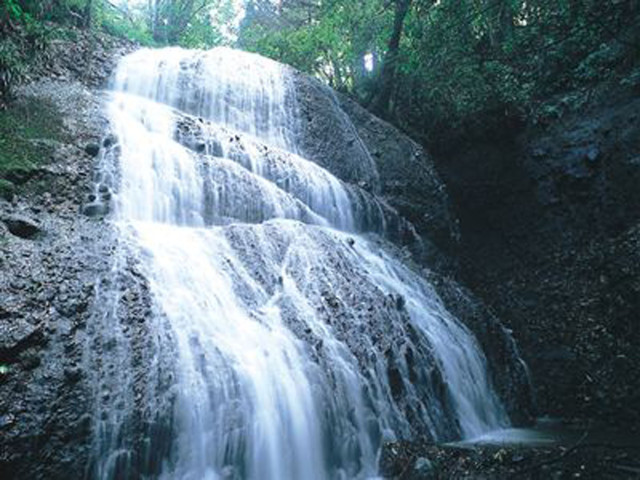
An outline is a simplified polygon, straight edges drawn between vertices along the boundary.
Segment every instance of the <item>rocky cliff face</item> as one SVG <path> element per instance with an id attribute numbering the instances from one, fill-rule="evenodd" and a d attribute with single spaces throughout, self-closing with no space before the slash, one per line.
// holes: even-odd
<path id="1" fill-rule="evenodd" d="M 456 220 L 451 213 L 449 197 L 430 157 L 422 147 L 392 126 L 376 117 L 345 96 L 333 92 L 319 82 L 306 76 L 297 74 L 295 83 L 300 114 L 299 139 L 301 147 L 309 158 L 322 165 L 343 180 L 357 185 L 366 190 L 375 194 L 414 226 L 421 240 L 419 245 L 409 238 L 401 239 L 422 263 L 428 264 L 432 268 L 451 270 L 451 257 L 443 256 L 457 244 L 459 234 Z M 363 166 L 374 164 L 378 175 L 371 179 Z"/>
<path id="2" fill-rule="evenodd" d="M 96 280 L 107 268 L 112 239 L 110 228 L 78 214 L 85 189 L 91 182 L 94 160 L 85 150 L 85 142 L 98 140 L 105 123 L 101 120 L 98 96 L 79 83 L 44 81 L 21 89 L 15 102 L 33 102 L 50 101 L 73 140 L 52 144 L 52 154 L 20 181 L 13 178 L 19 192 L 0 202 L 2 267 L 0 271 L 0 359 L 3 369 L 0 379 L 0 426 L 2 430 L 0 472 L 4 478 L 45 477 L 55 471 L 60 473 L 65 469 L 80 474 L 79 459 L 86 450 L 90 419 L 85 416 L 92 395 L 83 379 L 87 376 L 80 367 L 85 346 L 83 340 L 93 300 Z"/>
<path id="3" fill-rule="evenodd" d="M 541 410 L 552 415 L 598 419 L 630 427 L 639 424 L 640 358 L 636 347 L 640 339 L 637 318 L 640 305 L 638 224 L 640 209 L 640 100 L 637 92 L 629 91 L 601 99 L 579 114 L 566 117 L 546 127 L 536 127 L 520 133 L 471 140 L 449 148 L 437 155 L 437 165 L 453 201 L 455 213 L 460 220 L 462 274 L 467 282 L 512 329 L 532 370 Z"/>
<path id="4" fill-rule="evenodd" d="M 471 291 L 458 283 L 455 278 L 457 259 L 449 253 L 459 249 L 458 221 L 452 213 L 448 193 L 436 170 L 433 159 L 422 147 L 388 123 L 377 118 L 349 99 L 337 94 L 313 78 L 294 72 L 295 99 L 299 117 L 296 140 L 302 154 L 328 170 L 346 184 L 358 217 L 366 218 L 368 225 L 362 225 L 364 230 L 377 231 L 403 249 L 399 253 L 434 284 L 446 307 L 475 334 L 488 358 L 494 383 L 513 421 L 519 423 L 530 422 L 534 411 L 532 394 L 526 366 L 516 359 L 520 356 L 515 343 L 499 321 Z M 211 126 L 201 120 L 182 114 L 177 126 L 176 140 L 198 153 L 218 156 L 223 150 L 240 156 L 251 141 L 242 135 L 219 132 L 211 142 Z M 286 162 L 287 153 L 259 146 L 264 156 Z M 385 224 L 385 229 L 376 229 L 376 224 Z M 364 214 L 371 211 L 380 213 Z"/>
<path id="5" fill-rule="evenodd" d="M 453 212 L 449 195 L 436 167 L 433 157 L 422 147 L 388 123 L 372 115 L 350 99 L 332 92 L 315 80 L 299 74 L 296 78 L 297 98 L 300 111 L 300 143 L 306 155 L 329 170 L 344 181 L 352 183 L 374 193 L 414 227 L 418 237 L 402 236 L 393 240 L 410 252 L 414 261 L 426 268 L 422 273 L 430 279 L 449 310 L 474 332 L 489 360 L 495 385 L 513 421 L 522 424 L 530 421 L 534 412 L 534 403 L 526 366 L 512 360 L 519 355 L 515 344 L 498 319 L 469 289 L 457 282 L 460 240 L 459 221 Z M 361 178 L 358 166 L 372 161 L 378 174 L 376 178 Z M 348 119 L 354 125 L 347 127 L 344 119 Z"/>
<path id="6" fill-rule="evenodd" d="M 81 478 L 84 474 L 91 444 L 92 406 L 96 392 L 91 391 L 88 379 L 92 373 L 84 367 L 88 348 L 109 355 L 104 346 L 87 344 L 87 332 L 95 321 L 93 307 L 99 295 L 100 283 L 109 271 L 116 238 L 107 222 L 80 214 L 83 205 L 91 201 L 94 170 L 108 124 L 103 114 L 103 96 L 95 87 L 104 85 L 115 59 L 130 46 L 105 38 L 93 44 L 93 51 L 87 51 L 88 42 L 53 44 L 49 62 L 38 66 L 32 73 L 32 82 L 17 89 L 7 111 L 20 110 L 24 130 L 31 132 L 39 115 L 51 115 L 60 134 L 53 138 L 48 129 L 39 128 L 26 143 L 33 154 L 26 162 L 13 165 L 10 158 L 3 158 L 2 180 L 6 186 L 0 204 L 0 475 L 4 478 Z"/>
<path id="7" fill-rule="evenodd" d="M 13 106 L 47 103 L 56 114 L 64 135 L 55 139 L 33 139 L 33 144 L 47 154 L 38 164 L 7 177 L 12 186 L 0 201 L 0 434 L 0 477 L 5 478 L 78 478 L 95 473 L 93 459 L 100 454 L 96 428 L 105 413 L 101 406 L 120 401 L 131 402 L 142 413 L 146 399 L 154 395 L 144 375 L 149 363 L 151 301 L 146 280 L 119 240 L 107 214 L 117 174 L 108 181 L 98 173 L 100 162 L 117 153 L 104 113 L 104 87 L 117 58 L 132 47 L 105 39 L 87 50 L 88 41 L 55 44 L 54 60 L 31 83 L 17 90 Z M 422 148 L 389 125 L 307 77 L 298 74 L 295 81 L 300 115 L 299 142 L 306 155 L 338 176 L 362 202 L 375 201 L 395 232 L 387 236 L 405 250 L 399 253 L 431 279 L 447 307 L 476 334 L 489 359 L 493 381 L 512 418 L 525 421 L 531 414 L 530 394 L 525 367 L 517 361 L 516 347 L 495 316 L 474 296 L 448 276 L 456 262 L 445 254 L 458 248 L 459 231 L 446 191 L 431 159 Z M 143 452 L 143 438 L 152 432 L 157 441 L 150 455 L 162 458 L 171 426 L 149 423 L 141 415 L 126 426 L 133 450 Z M 186 117 L 179 126 L 178 139 L 199 150 L 197 122 Z M 122 400 L 109 389 L 125 382 L 131 389 L 131 396 Z M 117 321 L 124 336 L 116 339 L 108 322 Z M 107 389 L 95 391 L 95 376 L 103 377 Z M 378 175 L 364 174 L 363 164 L 375 164 Z M 162 389 L 166 379 L 157 378 L 157 388 Z M 159 369 L 170 376 L 171 366 Z"/>

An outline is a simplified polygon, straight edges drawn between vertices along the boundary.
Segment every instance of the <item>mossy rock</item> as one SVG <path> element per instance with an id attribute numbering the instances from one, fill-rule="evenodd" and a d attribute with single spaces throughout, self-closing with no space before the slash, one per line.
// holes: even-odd
<path id="1" fill-rule="evenodd" d="M 11 201 L 14 195 L 16 190 L 15 186 L 10 180 L 0 179 L 0 198 L 4 198 L 6 200 Z"/>
<path id="2" fill-rule="evenodd" d="M 65 137 L 59 113 L 53 104 L 31 98 L 24 98 L 9 105 L 7 109 L 0 112 L 0 196 L 5 198 L 10 197 L 37 172 L 38 167 L 47 162 L 51 156 L 53 148 L 36 140 L 57 141 L 64 141 Z"/>

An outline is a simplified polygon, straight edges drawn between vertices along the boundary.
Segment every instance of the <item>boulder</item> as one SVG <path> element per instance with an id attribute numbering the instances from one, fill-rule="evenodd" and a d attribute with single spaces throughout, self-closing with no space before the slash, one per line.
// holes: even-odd
<path id="1" fill-rule="evenodd" d="M 12 234 L 18 237 L 26 239 L 31 239 L 41 232 L 41 227 L 37 222 L 23 215 L 11 215 L 3 218 L 3 221 Z"/>
<path id="2" fill-rule="evenodd" d="M 85 151 L 88 155 L 92 157 L 96 157 L 100 151 L 100 146 L 96 143 L 90 143 L 85 146 Z"/>

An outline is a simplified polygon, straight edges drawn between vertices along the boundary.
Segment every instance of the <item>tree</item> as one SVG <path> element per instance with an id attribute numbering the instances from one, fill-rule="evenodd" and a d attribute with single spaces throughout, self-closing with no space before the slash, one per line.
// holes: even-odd
<path id="1" fill-rule="evenodd" d="M 383 117 L 388 117 L 388 111 L 396 76 L 397 65 L 399 58 L 399 54 L 400 42 L 404 26 L 404 22 L 411 6 L 412 0 L 392 0 L 395 9 L 393 26 L 383 64 L 376 95 L 371 106 L 372 111 Z"/>
<path id="2" fill-rule="evenodd" d="M 356 2 L 333 0 L 282 0 L 277 8 L 269 0 L 250 0 L 246 18 L 240 30 L 240 43 L 242 47 L 287 63 L 322 79 L 335 88 L 351 95 L 370 109 L 418 137 L 434 139 L 450 132 L 491 128 L 497 129 L 529 119 L 533 121 L 540 117 L 586 101 L 589 88 L 601 79 L 631 72 L 640 62 L 640 0 L 363 0 Z M 570 88 L 577 89 L 576 100 L 557 106 L 542 105 L 540 99 Z M 363 67 L 364 57 L 370 59 L 371 72 Z"/>
<path id="3" fill-rule="evenodd" d="M 178 44 L 187 31 L 195 25 L 199 28 L 202 34 L 206 36 L 207 32 L 202 27 L 215 28 L 212 22 L 213 12 L 228 9 L 231 4 L 229 0 L 224 1 L 218 0 L 156 0 L 150 3 L 150 15 L 149 20 L 153 38 L 157 43 L 172 44 Z"/>

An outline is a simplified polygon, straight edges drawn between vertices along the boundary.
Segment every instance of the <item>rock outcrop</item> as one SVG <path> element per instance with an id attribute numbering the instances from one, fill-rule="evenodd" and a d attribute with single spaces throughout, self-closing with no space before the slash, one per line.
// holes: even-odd
<path id="1" fill-rule="evenodd" d="M 95 461 L 108 441 L 99 426 L 109 422 L 106 405 L 126 404 L 132 411 L 143 412 L 145 404 L 169 389 L 172 365 L 157 366 L 162 373 L 151 385 L 146 376 L 154 341 L 148 323 L 154 309 L 145 277 L 119 240 L 115 226 L 107 220 L 118 172 L 110 172 L 108 181 L 99 164 L 118 154 L 117 139 L 109 135 L 109 126 L 104 113 L 104 87 L 117 58 L 132 46 L 108 41 L 92 52 L 82 45 L 56 44 L 54 61 L 40 72 L 44 76 L 16 91 L 16 103 L 24 99 L 49 102 L 59 112 L 66 138 L 49 144 L 53 153 L 21 183 L 19 192 L 0 202 L 0 393 L 0 477 L 5 478 L 80 478 L 97 474 Z M 297 132 L 303 154 L 335 174 L 363 204 L 379 202 L 379 210 L 400 233 L 389 237 L 400 246 L 396 255 L 415 258 L 415 269 L 430 277 L 447 306 L 476 336 L 487 354 L 495 386 L 513 419 L 526 420 L 531 416 L 530 392 L 526 373 L 510 335 L 472 294 L 445 275 L 455 263 L 445 255 L 459 243 L 458 224 L 451 212 L 448 196 L 431 159 L 420 146 L 387 124 L 308 77 L 296 73 L 295 81 L 300 119 Z M 128 436 L 130 449 L 146 459 L 113 458 L 112 474 L 154 475 L 169 445 L 172 425 L 148 420 L 142 413 L 113 435 Z M 196 119 L 185 117 L 179 140 L 190 144 L 196 155 L 212 154 L 211 146 L 198 141 Z M 402 316 L 403 299 L 377 299 L 390 314 Z M 349 332 L 353 326 L 341 326 L 347 340 L 357 338 Z M 129 389 L 125 396 L 117 394 L 119 385 Z M 135 470 L 142 464 L 154 466 L 147 470 Z M 157 408 L 171 410 L 170 402 Z M 322 299 L 331 307 L 332 297 Z"/>
<path id="2" fill-rule="evenodd" d="M 87 351 L 93 350 L 108 358 L 109 353 L 102 345 L 90 345 L 88 332 L 93 328 L 101 285 L 111 268 L 117 240 L 112 228 L 106 222 L 92 220 L 80 213 L 92 188 L 97 152 L 86 148 L 87 143 L 98 144 L 109 127 L 103 112 L 103 96 L 95 87 L 104 86 L 116 59 L 131 45 L 105 37 L 93 44 L 91 51 L 87 42 L 55 42 L 47 64 L 39 64 L 31 74 L 32 81 L 16 90 L 8 109 L 17 108 L 29 112 L 30 105 L 47 104 L 55 113 L 64 135 L 55 140 L 33 139 L 33 149 L 43 153 L 24 175 L 10 177 L 16 186 L 0 203 L 0 478 L 84 478 L 94 436 L 92 429 L 96 393 L 89 378 L 96 373 L 87 367 Z"/>
<path id="3" fill-rule="evenodd" d="M 304 154 L 329 170 L 345 182 L 356 184 L 378 195 L 404 219 L 412 224 L 419 236 L 419 242 L 397 243 L 408 248 L 414 261 L 426 268 L 422 274 L 429 277 L 448 309 L 475 334 L 488 358 L 494 383 L 513 421 L 527 424 L 535 413 L 534 401 L 526 365 L 520 361 L 512 361 L 520 356 L 509 331 L 505 330 L 498 319 L 473 292 L 456 281 L 459 261 L 458 255 L 461 239 L 458 220 L 452 207 L 447 190 L 439 175 L 433 158 L 422 147 L 391 125 L 374 116 L 351 100 L 330 90 L 314 79 L 299 74 L 295 76 L 296 98 L 300 112 L 299 141 Z M 372 163 L 377 173 L 374 177 L 363 174 L 358 168 Z"/>
<path id="4" fill-rule="evenodd" d="M 354 184 L 377 195 L 393 208 L 405 219 L 413 224 L 422 241 L 419 249 L 415 244 L 413 252 L 423 264 L 452 271 L 452 259 L 442 254 L 454 251 L 459 240 L 457 221 L 451 213 L 449 197 L 430 157 L 420 145 L 388 123 L 376 117 L 350 99 L 333 91 L 316 80 L 298 73 L 294 78 L 294 82 L 299 113 L 298 142 L 305 156 L 326 168 L 343 181 Z M 369 174 L 374 166 L 375 175 Z"/>
<path id="5" fill-rule="evenodd" d="M 11 202 L 0 200 L 0 211 L 5 220 L 0 225 L 0 299 L 0 362 L 4 368 L 0 380 L 0 475 L 4 478 L 61 478 L 65 473 L 76 478 L 82 475 L 90 437 L 90 409 L 92 393 L 86 380 L 87 372 L 81 368 L 85 345 L 85 332 L 95 294 L 96 282 L 108 268 L 111 247 L 115 239 L 106 225 L 93 222 L 79 215 L 84 190 L 91 182 L 93 170 L 92 159 L 83 151 L 81 138 L 88 135 L 99 136 L 105 124 L 100 121 L 98 96 L 78 83 L 48 81 L 30 85 L 18 93 L 17 103 L 23 98 L 56 98 L 59 109 L 72 109 L 74 116 L 83 114 L 94 120 L 81 126 L 68 127 L 75 141 L 53 145 L 53 154 L 20 189 Z M 67 118 L 63 112 L 60 121 Z"/>
<path id="6" fill-rule="evenodd" d="M 636 93 L 618 91 L 578 114 L 566 117 L 546 127 L 531 128 L 523 132 L 460 142 L 437 155 L 437 165 L 451 196 L 455 214 L 460 219 L 462 276 L 468 284 L 512 330 L 532 371 L 541 411 L 556 416 L 596 419 L 630 428 L 640 426 L 640 359 L 637 348 L 640 337 L 637 316 L 640 306 L 640 238 L 637 230 L 640 220 L 640 100 Z"/>

